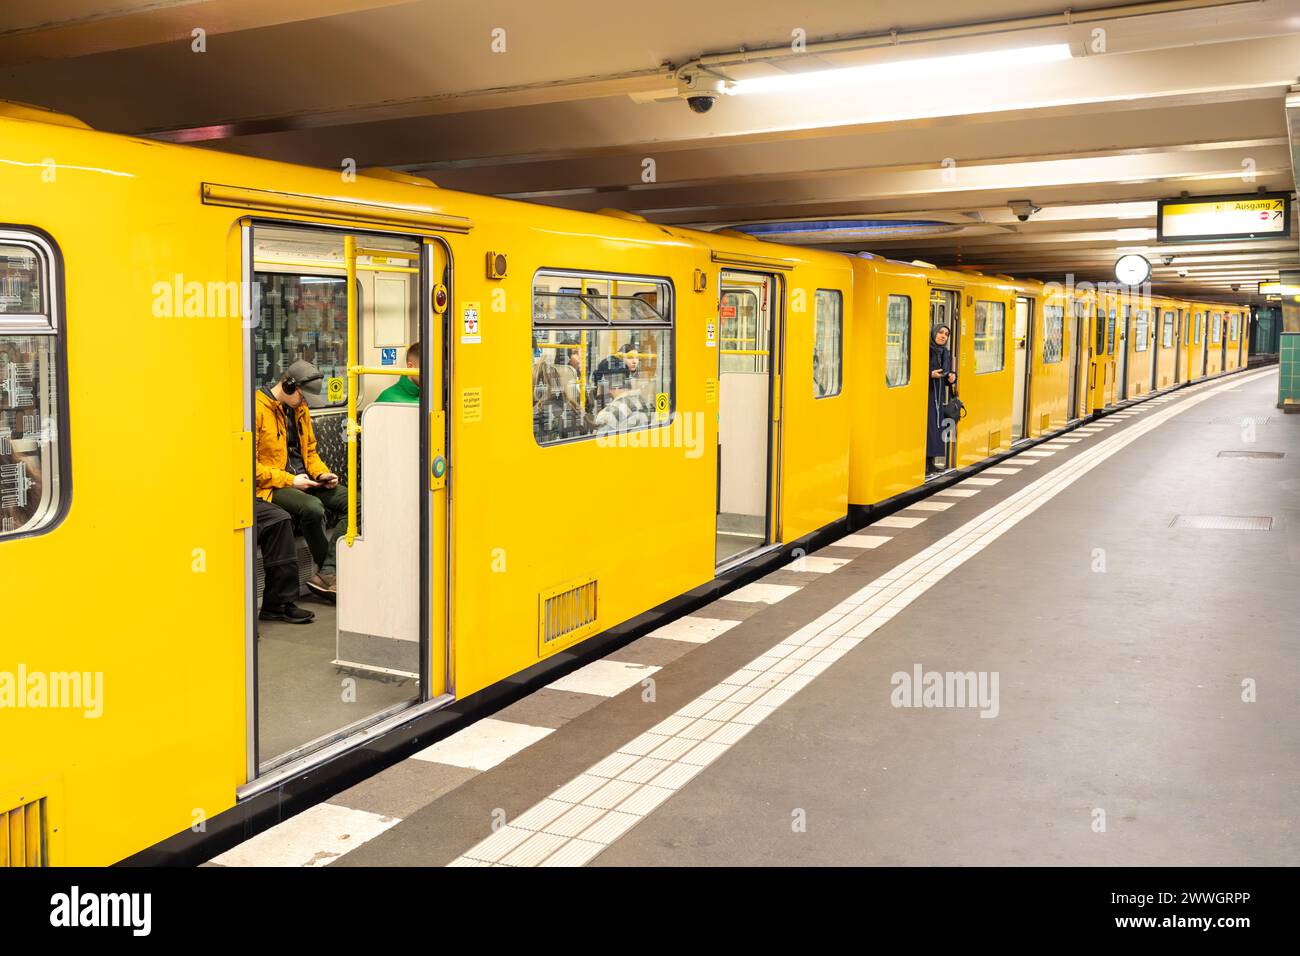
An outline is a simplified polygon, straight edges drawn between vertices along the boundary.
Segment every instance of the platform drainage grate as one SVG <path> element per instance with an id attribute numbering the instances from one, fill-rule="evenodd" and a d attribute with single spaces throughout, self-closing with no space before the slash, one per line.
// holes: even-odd
<path id="1" fill-rule="evenodd" d="M 1265 531 L 1270 530 L 1273 522 L 1272 517 L 1266 516 L 1202 515 L 1176 515 L 1170 523 L 1169 527 L 1192 528 L 1214 530 L 1254 530 Z"/>
<path id="2" fill-rule="evenodd" d="M 1237 458 L 1267 460 L 1277 460 L 1285 457 L 1285 453 L 1264 451 L 1223 450 L 1218 453 L 1218 457 L 1227 458 Z"/>
<path id="3" fill-rule="evenodd" d="M 1230 424 L 1244 427 L 1250 425 L 1259 426 L 1268 424 L 1271 420 L 1271 416 L 1229 416 L 1212 419 L 1210 424 Z"/>

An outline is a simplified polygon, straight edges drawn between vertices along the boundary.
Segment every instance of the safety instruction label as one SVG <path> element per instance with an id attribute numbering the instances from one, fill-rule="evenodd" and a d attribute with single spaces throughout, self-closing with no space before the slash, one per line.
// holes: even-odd
<path id="1" fill-rule="evenodd" d="M 463 423 L 476 423 L 482 421 L 482 387 L 461 388 L 461 415 Z"/>
<path id="2" fill-rule="evenodd" d="M 387 367 L 396 365 L 397 361 L 397 348 L 381 348 L 381 366 Z"/>
<path id="3" fill-rule="evenodd" d="M 462 317 L 462 329 L 461 344 L 477 344 L 481 342 L 480 316 L 480 302 L 467 302 L 463 304 Z"/>
<path id="4" fill-rule="evenodd" d="M 345 379 L 341 377 L 332 377 L 327 380 L 327 395 L 329 402 L 334 403 L 342 401 L 345 396 Z"/>
<path id="5" fill-rule="evenodd" d="M 706 347 L 716 347 L 716 323 L 712 321 L 706 322 Z"/>
<path id="6" fill-rule="evenodd" d="M 710 377 L 705 380 L 705 399 L 707 403 L 712 404 L 717 403 L 718 391 L 718 379 Z"/>
<path id="7" fill-rule="evenodd" d="M 664 421 L 669 418 L 670 408 L 670 397 L 668 393 L 657 393 L 655 403 L 656 421 Z"/>

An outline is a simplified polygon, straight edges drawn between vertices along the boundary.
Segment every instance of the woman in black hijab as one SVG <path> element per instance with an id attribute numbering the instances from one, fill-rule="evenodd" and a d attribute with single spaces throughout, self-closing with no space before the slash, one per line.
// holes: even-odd
<path id="1" fill-rule="evenodd" d="M 951 332 L 947 325 L 939 324 L 932 329 L 929 351 L 929 397 L 926 460 L 926 473 L 930 474 L 945 470 L 947 449 L 942 432 L 942 409 L 947 389 L 956 383 L 952 354 L 948 344 Z"/>

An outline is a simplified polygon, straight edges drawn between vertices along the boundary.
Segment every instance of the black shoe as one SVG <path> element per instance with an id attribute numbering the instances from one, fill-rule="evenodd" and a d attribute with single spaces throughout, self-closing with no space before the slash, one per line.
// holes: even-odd
<path id="1" fill-rule="evenodd" d="M 312 622 L 315 617 L 313 612 L 298 607 L 291 603 L 277 608 L 269 607 L 264 607 L 259 614 L 259 620 L 274 620 L 297 624 L 306 624 Z"/>

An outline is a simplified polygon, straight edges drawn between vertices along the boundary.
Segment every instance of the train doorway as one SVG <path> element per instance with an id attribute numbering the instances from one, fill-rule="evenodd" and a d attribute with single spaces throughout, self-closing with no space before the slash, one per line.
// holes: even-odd
<path id="1" fill-rule="evenodd" d="M 1128 386 L 1128 343 L 1130 323 L 1130 307 L 1126 304 L 1122 309 L 1122 322 L 1118 325 L 1117 356 L 1117 400 L 1121 401 L 1127 398 Z"/>
<path id="2" fill-rule="evenodd" d="M 961 298 L 959 290 L 938 288 L 932 288 L 930 294 L 931 342 L 937 329 L 941 325 L 950 329 L 947 344 L 952 360 L 952 368 L 958 375 L 956 386 L 960 389 L 960 364 L 962 331 Z M 940 411 L 936 411 L 943 448 L 943 455 L 931 455 L 932 448 L 926 447 L 926 476 L 943 473 L 956 467 L 959 422 L 952 419 L 945 419 L 941 411 L 943 405 L 955 396 L 954 390 L 943 384 L 937 386 L 929 380 L 928 406 L 936 404 L 936 397 Z M 927 406 L 927 440 L 930 426 L 930 410 Z"/>
<path id="3" fill-rule="evenodd" d="M 1077 301 L 1073 303 L 1074 319 L 1072 326 L 1074 351 L 1071 357 L 1069 385 L 1069 409 L 1068 420 L 1074 420 L 1086 413 L 1086 398 L 1081 402 L 1082 387 L 1086 380 L 1089 351 L 1087 309 L 1086 302 Z"/>
<path id="4" fill-rule="evenodd" d="M 1017 297 L 1015 307 L 1015 343 L 1012 442 L 1027 438 L 1027 425 L 1031 412 L 1031 392 L 1033 341 L 1033 300 L 1026 297 Z"/>
<path id="5" fill-rule="evenodd" d="M 717 517 L 715 531 L 715 562 L 718 569 L 732 564 L 769 545 L 774 539 L 771 517 L 774 494 L 775 400 L 775 380 L 779 315 L 776 306 L 778 285 L 774 276 L 730 271 L 721 272 L 718 314 L 718 428 Z"/>
<path id="6" fill-rule="evenodd" d="M 449 254 L 441 242 L 418 237 L 273 223 L 245 226 L 247 271 L 255 316 L 247 343 L 248 416 L 255 456 L 256 522 L 247 547 L 249 626 L 249 779 L 311 762 L 343 739 L 408 708 L 447 694 L 447 478 L 443 315 L 449 302 Z"/>

